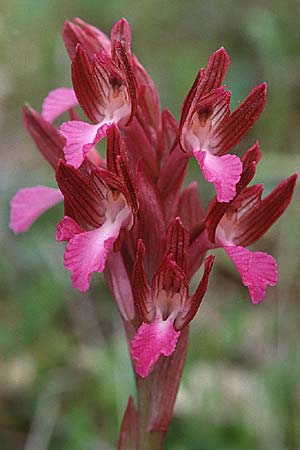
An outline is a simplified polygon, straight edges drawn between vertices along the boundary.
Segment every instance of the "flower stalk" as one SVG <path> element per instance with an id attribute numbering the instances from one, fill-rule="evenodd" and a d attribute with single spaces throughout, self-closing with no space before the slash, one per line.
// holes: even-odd
<path id="1" fill-rule="evenodd" d="M 149 405 L 151 401 L 151 379 L 143 379 L 139 377 L 136 382 L 138 399 L 138 415 L 139 419 L 138 434 L 138 448 L 142 450 L 162 450 L 165 437 L 166 431 L 156 430 L 149 430 L 148 426 L 149 420 Z"/>

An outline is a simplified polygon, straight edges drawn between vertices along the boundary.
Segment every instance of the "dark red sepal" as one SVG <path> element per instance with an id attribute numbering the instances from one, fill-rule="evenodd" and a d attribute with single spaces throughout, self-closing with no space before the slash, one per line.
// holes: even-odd
<path id="1" fill-rule="evenodd" d="M 204 272 L 201 280 L 196 291 L 192 297 L 187 300 L 186 304 L 183 309 L 179 314 L 174 323 L 174 327 L 177 331 L 182 329 L 193 319 L 197 312 L 207 289 L 209 278 L 210 273 L 212 268 L 215 257 L 213 254 L 205 259 L 205 263 Z"/>
<path id="2" fill-rule="evenodd" d="M 130 27 L 128 22 L 125 18 L 121 18 L 118 22 L 116 22 L 112 28 L 111 33 L 111 55 L 114 60 L 118 61 L 118 50 L 120 44 L 123 47 L 126 54 L 131 58 L 131 32 Z"/>
<path id="3" fill-rule="evenodd" d="M 106 134 L 107 138 L 106 161 L 108 170 L 117 174 L 118 174 L 118 168 L 116 164 L 117 156 L 122 156 L 126 155 L 126 146 L 124 140 L 121 135 L 120 131 L 117 125 L 112 124 L 108 129 Z"/>
<path id="4" fill-rule="evenodd" d="M 91 185 L 89 177 L 86 176 L 77 170 L 61 161 L 60 160 L 56 173 L 56 178 L 58 186 L 64 196 L 68 208 L 72 210 L 72 215 L 78 223 L 84 227 L 90 226 L 97 228 L 102 224 L 104 220 L 105 208 L 103 204 L 107 187 L 102 182 L 102 189 L 98 188 L 97 190 Z"/>
<path id="5" fill-rule="evenodd" d="M 181 195 L 178 207 L 178 213 L 185 227 L 188 231 L 190 235 L 191 240 L 193 240 L 203 227 L 203 221 L 205 216 L 205 212 L 202 206 L 199 195 L 197 182 L 193 181 L 184 190 Z"/>
<path id="6" fill-rule="evenodd" d="M 220 156 L 226 154 L 231 149 L 238 144 L 247 133 L 259 116 L 263 109 L 266 98 L 266 91 L 267 87 L 266 83 L 262 83 L 254 88 L 236 110 L 219 123 L 219 124 L 213 131 L 211 136 L 210 145 L 211 150 L 217 155 Z"/>
<path id="7" fill-rule="evenodd" d="M 136 111 L 137 105 L 137 88 L 133 65 L 131 50 L 131 31 L 128 23 L 126 19 L 122 17 L 113 27 L 111 33 L 111 53 L 112 59 L 115 63 L 122 71 L 126 77 L 127 83 L 131 104 L 131 114 L 128 123 L 131 121 Z"/>
<path id="8" fill-rule="evenodd" d="M 188 266 L 188 274 L 189 280 L 201 266 L 206 255 L 207 250 L 211 248 L 211 244 L 208 239 L 207 232 L 204 222 L 201 222 L 197 228 L 197 234 L 193 238 L 193 239 L 190 243 L 188 258 L 189 263 Z"/>
<path id="9" fill-rule="evenodd" d="M 250 182 L 253 179 L 256 172 L 256 167 L 261 158 L 261 153 L 258 141 L 256 141 L 254 145 L 250 148 L 242 155 L 241 159 L 243 166 L 243 171 L 241 175 L 240 181 L 238 183 L 236 187 L 236 196 L 240 192 L 246 187 L 247 187 Z"/>
<path id="10" fill-rule="evenodd" d="M 103 168 L 97 167 L 92 172 L 91 183 L 95 191 L 101 192 L 104 186 L 113 190 L 124 193 L 124 186 L 122 182 L 118 176 L 114 173 L 107 170 Z"/>
<path id="11" fill-rule="evenodd" d="M 123 186 L 122 190 L 125 196 L 127 201 L 131 208 L 133 213 L 136 214 L 139 206 L 136 192 L 136 188 L 134 180 L 127 155 L 125 143 L 117 126 L 114 124 L 107 130 L 107 166 L 108 170 L 116 174 L 122 182 Z"/>
<path id="12" fill-rule="evenodd" d="M 210 93 L 212 90 L 220 87 L 225 76 L 230 63 L 230 59 L 225 49 L 222 47 L 210 56 L 206 69 L 200 69 L 190 90 L 183 104 L 180 123 L 180 130 L 182 129 L 183 125 L 186 120 L 188 115 L 190 115 L 192 110 L 195 110 L 195 104 L 204 96 Z"/>
<path id="13" fill-rule="evenodd" d="M 138 88 L 137 87 L 138 95 L 138 109 L 142 110 L 142 114 L 137 113 L 140 116 L 147 117 L 147 121 L 146 124 L 149 131 L 155 130 L 157 133 L 161 127 L 161 123 L 160 102 L 159 95 L 156 87 L 153 81 L 147 72 L 134 55 L 132 55 L 133 61 L 134 71 Z"/>
<path id="14" fill-rule="evenodd" d="M 103 96 L 103 91 L 95 75 L 94 64 L 89 58 L 87 53 L 79 43 L 76 48 L 76 53 L 72 63 L 72 80 L 75 93 L 81 107 L 88 117 L 93 123 L 100 123 L 103 117 L 103 111 L 101 107 L 101 100 Z M 108 83 L 107 79 L 101 81 Z"/>
<path id="15" fill-rule="evenodd" d="M 165 219 L 167 224 L 176 215 L 180 198 L 180 193 L 186 172 L 188 161 L 188 155 L 181 150 L 178 139 L 178 125 L 176 120 L 170 112 L 167 109 L 162 112 L 162 150 L 160 155 L 161 163 L 161 168 L 159 178 L 157 183 L 164 203 Z"/>
<path id="16" fill-rule="evenodd" d="M 245 214 L 243 215 L 235 226 L 234 241 L 236 245 L 249 246 L 260 238 L 273 224 L 283 213 L 290 203 L 296 182 L 297 178 L 297 174 L 294 174 L 280 183 L 269 195 L 262 200 L 258 199 L 256 203 L 252 208 L 248 208 Z"/>
<path id="17" fill-rule="evenodd" d="M 161 159 L 163 163 L 165 157 L 167 157 L 179 142 L 178 137 L 178 131 L 179 129 L 177 121 L 168 109 L 164 109 L 161 114 L 162 118 L 162 146 Z"/>
<path id="18" fill-rule="evenodd" d="M 205 68 L 204 74 L 198 94 L 202 96 L 208 94 L 212 90 L 217 88 L 221 85 L 223 81 L 230 64 L 230 58 L 223 46 L 209 57 L 206 69 Z"/>
<path id="19" fill-rule="evenodd" d="M 62 31 L 62 36 L 68 53 L 71 59 L 73 60 L 76 54 L 76 47 L 78 43 L 86 50 L 88 55 L 91 60 L 93 55 L 94 54 L 98 53 L 101 49 L 110 50 L 110 41 L 108 37 L 102 32 L 94 26 L 88 24 L 82 20 L 76 17 L 75 21 L 78 24 L 75 24 L 69 21 L 65 21 Z"/>
<path id="20" fill-rule="evenodd" d="M 158 116 L 160 109 L 159 105 L 157 106 L 156 111 L 153 112 L 149 109 L 152 107 L 156 107 L 152 104 L 156 101 L 153 99 L 149 99 L 150 95 L 149 92 L 150 86 L 138 86 L 137 91 L 138 104 L 136 112 L 135 117 L 139 123 L 147 137 L 147 140 L 150 142 L 154 149 L 154 152 L 160 153 L 160 149 L 159 144 L 160 144 L 161 122 L 161 115 Z M 154 119 L 154 114 L 156 116 Z M 156 119 L 156 122 L 153 120 Z"/>
<path id="21" fill-rule="evenodd" d="M 178 266 L 185 274 L 187 270 L 187 255 L 189 243 L 189 234 L 183 225 L 179 217 L 176 217 L 170 224 L 167 231 L 166 250 L 166 254 L 172 254 L 174 260 Z"/>
<path id="22" fill-rule="evenodd" d="M 180 124 L 179 123 L 180 135 L 184 124 L 192 107 L 193 101 L 196 96 L 197 90 L 199 87 L 199 85 L 204 76 L 204 70 L 205 69 L 201 68 L 197 75 L 189 92 L 183 103 L 181 111 Z"/>
<path id="23" fill-rule="evenodd" d="M 177 212 L 181 189 L 186 173 L 188 161 L 188 155 L 182 151 L 178 144 L 166 159 L 162 168 L 160 174 L 157 184 L 164 204 L 165 218 L 167 224 L 172 219 Z"/>
<path id="24" fill-rule="evenodd" d="M 136 187 L 133 176 L 131 172 L 128 160 L 129 159 L 119 156 L 117 158 L 117 166 L 119 175 L 123 182 L 123 192 L 126 199 L 133 213 L 137 215 L 139 208 L 139 204 L 138 200 Z"/>
<path id="25" fill-rule="evenodd" d="M 39 150 L 44 157 L 55 170 L 58 166 L 59 160 L 64 158 L 63 149 L 65 143 L 65 139 L 59 131 L 50 123 L 43 119 L 41 115 L 32 108 L 28 106 L 24 106 L 23 111 L 23 121 L 26 128 Z"/>
<path id="26" fill-rule="evenodd" d="M 142 161 L 140 161 L 137 167 L 136 180 L 137 178 L 137 187 L 139 206 L 139 214 L 138 218 L 139 228 L 139 235 L 143 240 L 147 249 L 149 249 L 145 256 L 145 269 L 148 279 L 151 279 L 161 260 L 165 249 L 166 230 L 160 196 L 156 186 L 148 172 Z"/>
<path id="27" fill-rule="evenodd" d="M 130 395 L 127 405 L 123 418 L 120 431 L 118 443 L 117 450 L 138 450 L 138 413 L 135 407 L 133 398 Z"/>
<path id="28" fill-rule="evenodd" d="M 127 148 L 132 168 L 135 168 L 139 160 L 142 160 L 145 165 L 147 165 L 148 172 L 150 173 L 153 178 L 159 176 L 159 168 L 157 158 L 156 148 L 153 144 L 153 142 L 146 132 L 150 131 L 144 128 L 142 124 L 135 116 L 132 121 L 129 125 L 124 128 L 124 135 Z"/>
<path id="29" fill-rule="evenodd" d="M 132 276 L 132 288 L 134 303 L 139 315 L 141 321 L 150 323 L 154 319 L 155 315 L 155 307 L 152 300 L 151 289 L 147 281 L 144 269 L 144 263 L 145 247 L 141 239 L 139 239 L 137 245 L 137 249 L 135 262 L 133 267 Z"/>

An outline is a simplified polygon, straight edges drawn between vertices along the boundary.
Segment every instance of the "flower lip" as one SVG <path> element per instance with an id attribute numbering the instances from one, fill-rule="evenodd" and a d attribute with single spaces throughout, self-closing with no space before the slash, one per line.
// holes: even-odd
<path id="1" fill-rule="evenodd" d="M 57 228 L 57 239 L 69 241 L 66 247 L 64 258 L 65 267 L 72 272 L 71 278 L 73 283 L 73 288 L 78 288 L 81 292 L 85 292 L 89 287 L 93 272 L 101 272 L 104 270 L 109 252 L 113 249 L 113 245 L 118 239 L 122 229 L 130 227 L 133 219 L 131 211 L 127 204 L 123 195 L 109 190 L 106 193 L 104 217 L 103 223 L 98 227 L 86 231 L 79 226 L 77 222 L 70 217 L 66 216 L 59 224 Z"/>
<path id="2" fill-rule="evenodd" d="M 161 289 L 156 295 L 153 301 L 156 307 L 156 310 L 160 315 L 163 321 L 170 319 L 174 321 L 178 314 L 180 310 L 183 303 L 185 302 L 187 293 L 187 289 L 181 290 L 181 292 L 176 292 L 176 293 L 168 291 Z"/>

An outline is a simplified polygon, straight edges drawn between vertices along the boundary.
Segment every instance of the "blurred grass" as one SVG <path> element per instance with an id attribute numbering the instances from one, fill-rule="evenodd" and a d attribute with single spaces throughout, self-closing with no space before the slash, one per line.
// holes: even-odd
<path id="1" fill-rule="evenodd" d="M 263 155 L 256 177 L 256 182 L 264 182 L 267 191 L 299 168 L 300 118 L 300 96 L 299 1 L 270 0 L 247 2 L 212 0 L 208 2 L 175 0 L 171 2 L 154 0 L 100 1 L 74 1 L 0 0 L 0 119 L 1 133 L 0 286 L 0 450 L 106 450 L 115 448 L 120 421 L 129 393 L 133 392 L 133 381 L 126 347 L 116 309 L 101 277 L 95 277 L 88 295 L 81 295 L 70 288 L 69 274 L 62 266 L 63 247 L 54 241 L 55 225 L 62 213 L 60 205 L 42 217 L 27 234 L 16 237 L 7 229 L 9 199 L 18 188 L 38 184 L 54 185 L 53 177 L 22 127 L 20 110 L 25 100 L 38 110 L 47 92 L 59 85 L 70 86 L 70 65 L 59 34 L 64 19 L 79 16 L 108 32 L 115 21 L 125 15 L 132 25 L 134 50 L 158 85 L 162 101 L 178 118 L 180 106 L 200 66 L 204 66 L 209 55 L 222 44 L 229 52 L 233 61 L 226 80 L 233 93 L 232 106 L 236 107 L 254 85 L 264 80 L 268 82 L 268 101 L 262 116 L 240 148 L 242 152 L 258 137 Z M 277 287 L 269 290 L 265 302 L 254 308 L 230 263 L 220 251 L 206 299 L 192 327 L 191 342 L 184 377 L 166 446 L 166 450 L 300 450 L 300 416 L 299 301 L 300 237 L 299 193 L 298 189 L 289 211 L 256 247 L 276 255 L 280 270 L 280 280 Z M 201 192 L 206 204 L 212 191 L 202 187 Z M 190 169 L 191 178 L 200 177 L 193 163 Z"/>

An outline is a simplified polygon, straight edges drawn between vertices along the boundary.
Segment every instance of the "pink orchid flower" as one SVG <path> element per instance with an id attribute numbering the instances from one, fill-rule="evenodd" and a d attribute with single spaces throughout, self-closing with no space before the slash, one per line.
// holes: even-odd
<path id="1" fill-rule="evenodd" d="M 135 264 L 133 269 L 132 280 L 135 305 L 143 322 L 131 342 L 131 357 L 136 361 L 135 370 L 142 377 L 147 377 L 151 369 L 161 355 L 170 356 L 174 351 L 182 329 L 193 319 L 199 307 L 207 288 L 209 276 L 214 260 L 213 255 L 206 259 L 204 273 L 199 285 L 193 296 L 189 295 L 187 271 L 187 255 L 189 236 L 178 217 L 172 221 L 168 229 L 166 253 L 160 266 L 154 275 L 149 287 L 143 265 L 145 250 L 144 243 L 140 240 L 138 244 Z"/>
<path id="2" fill-rule="evenodd" d="M 89 173 L 85 173 L 74 168 L 61 161 L 56 172 L 57 183 L 64 197 L 66 215 L 58 225 L 56 235 L 57 241 L 68 241 L 64 258 L 64 266 L 72 272 L 73 286 L 83 292 L 89 288 L 91 277 L 94 272 L 100 272 L 104 270 L 107 259 L 109 253 L 120 236 L 121 230 L 130 230 L 134 223 L 134 218 L 138 208 L 133 180 L 131 176 L 125 149 L 125 145 L 117 128 L 112 126 L 108 132 L 108 170 L 97 167 L 92 167 Z"/>
<path id="3" fill-rule="evenodd" d="M 266 84 L 264 83 L 255 87 L 237 109 L 231 113 L 229 106 L 231 93 L 225 90 L 225 86 L 221 87 L 222 82 L 229 66 L 230 60 L 225 48 L 221 48 L 210 57 L 206 69 L 200 70 L 189 93 L 183 104 L 180 125 L 180 143 L 185 151 L 192 152 L 197 160 L 206 180 L 214 184 L 218 202 L 228 202 L 234 198 L 236 191 L 236 185 L 240 179 L 242 164 L 238 156 L 226 154 L 239 143 L 259 116 L 264 106 L 266 95 Z"/>
<path id="4" fill-rule="evenodd" d="M 128 22 L 122 18 L 112 29 L 110 42 L 101 33 L 100 37 L 93 27 L 81 22 L 82 28 L 77 25 L 65 24 L 63 33 L 67 48 L 72 56 L 72 78 L 74 90 L 69 88 L 59 88 L 51 91 L 43 103 L 42 114 L 45 119 L 52 121 L 61 114 L 79 104 L 87 116 L 91 120 L 92 124 L 79 120 L 72 120 L 64 123 L 60 126 L 60 130 L 66 141 L 63 149 L 66 162 L 76 168 L 80 167 L 84 160 L 86 154 L 105 136 L 110 125 L 114 123 L 123 126 L 129 123 L 132 119 L 136 109 L 136 81 L 134 73 L 133 60 L 130 48 L 131 42 L 131 34 Z M 75 28 L 75 43 L 77 35 L 81 38 L 76 44 L 76 50 L 72 46 L 74 42 L 69 35 L 73 36 Z"/>
<path id="5" fill-rule="evenodd" d="M 234 264 L 241 275 L 242 283 L 248 288 L 251 300 L 255 305 L 265 297 L 267 285 L 274 286 L 278 278 L 276 261 L 272 256 L 260 251 L 251 251 L 245 248 L 258 240 L 284 212 L 291 200 L 297 178 L 296 174 L 281 182 L 272 192 L 262 199 L 263 186 L 259 184 L 249 187 L 245 187 L 254 175 L 256 164 L 260 158 L 260 151 L 257 143 L 246 152 L 243 158 L 244 168 L 240 182 L 237 186 L 237 195 L 231 202 L 226 204 L 218 203 L 216 199 L 212 200 L 209 206 L 207 215 L 205 219 L 206 228 L 193 244 L 193 246 L 202 246 L 203 251 L 219 247 L 223 248 Z"/>

